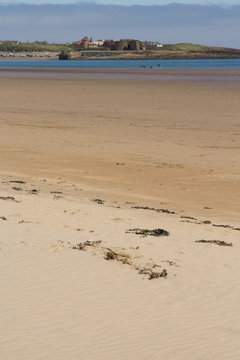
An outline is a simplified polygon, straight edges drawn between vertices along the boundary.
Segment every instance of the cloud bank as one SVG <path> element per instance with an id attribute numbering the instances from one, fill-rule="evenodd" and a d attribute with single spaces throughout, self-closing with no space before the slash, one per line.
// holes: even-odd
<path id="1" fill-rule="evenodd" d="M 205 6 L 201 5 L 191 5 L 173 4 L 158 6 L 132 6 L 102 5 L 87 3 L 68 5 L 56 5 L 52 4 L 38 5 L 16 4 L 0 5 L 0 33 L 2 39 L 18 40 L 23 41 L 46 40 L 52 42 L 70 42 L 78 40 L 86 35 L 98 39 L 105 39 L 134 38 L 142 40 L 153 40 L 165 43 L 191 42 L 209 45 L 222 46 L 240 48 L 239 36 L 240 32 L 240 5 L 225 7 L 214 5 Z"/>

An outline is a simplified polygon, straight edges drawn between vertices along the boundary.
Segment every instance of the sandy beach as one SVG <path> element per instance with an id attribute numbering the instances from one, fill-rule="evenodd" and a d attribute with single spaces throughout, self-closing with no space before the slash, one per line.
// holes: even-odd
<path id="1" fill-rule="evenodd" d="M 206 360 L 238 360 L 240 356 L 239 336 L 240 330 L 240 285 L 239 281 L 240 231 L 240 70 L 196 71 L 179 70 L 151 71 L 77 71 L 1 70 L 0 143 L 0 281 L 1 287 L 0 310 L 1 324 L 0 354 L 2 359 L 21 360 L 129 359 Z"/>

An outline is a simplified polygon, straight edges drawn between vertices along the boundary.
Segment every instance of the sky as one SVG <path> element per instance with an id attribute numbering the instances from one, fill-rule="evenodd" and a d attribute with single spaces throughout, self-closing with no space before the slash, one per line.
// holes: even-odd
<path id="1" fill-rule="evenodd" d="M 212 4 L 225 6 L 228 5 L 240 5 L 240 0 L 172 0 L 174 1 L 166 0 L 85 0 L 86 3 L 106 4 L 111 5 L 124 5 L 128 6 L 135 5 L 163 5 L 171 3 L 190 4 L 209 5 L 213 5 Z M 30 4 L 69 4 L 78 3 L 81 1 L 73 0 L 0 0 L 0 3 L 17 4 L 25 3 Z"/>
<path id="2" fill-rule="evenodd" d="M 111 39 L 132 38 L 142 40 L 158 41 L 162 43 L 174 43 L 189 42 L 212 46 L 220 46 L 231 47 L 240 49 L 240 1 L 228 0 L 228 5 L 224 5 L 223 1 L 212 1 L 207 3 L 203 0 L 191 1 L 183 0 L 185 4 L 176 0 L 172 3 L 165 4 L 165 1 L 153 0 L 156 5 L 151 5 L 150 1 L 142 0 L 128 0 L 128 6 L 125 5 L 125 0 L 101 0 L 80 2 L 57 0 L 58 4 L 53 4 L 55 0 L 38 0 L 0 1 L 0 40 L 38 41 L 45 40 L 58 43 L 78 41 L 86 35 L 95 39 Z M 147 5 L 138 6 L 130 5 L 136 3 L 139 5 L 145 2 Z"/>

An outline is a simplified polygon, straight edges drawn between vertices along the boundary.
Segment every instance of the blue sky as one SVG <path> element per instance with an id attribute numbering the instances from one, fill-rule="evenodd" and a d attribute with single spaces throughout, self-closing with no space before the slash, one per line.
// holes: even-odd
<path id="1" fill-rule="evenodd" d="M 141 40 L 150 40 L 165 43 L 172 43 L 191 42 L 206 45 L 231 47 L 240 49 L 240 3 L 228 0 L 228 6 L 222 6 L 223 2 L 213 1 L 204 6 L 205 1 L 197 0 L 199 6 L 192 0 L 190 4 L 175 1 L 167 5 L 162 1 L 153 0 L 154 6 L 147 0 L 147 5 L 139 6 L 131 6 L 130 1 L 140 4 L 141 0 L 128 0 L 128 6 L 124 5 L 124 0 L 115 1 L 111 0 L 88 1 L 84 3 L 64 0 L 60 5 L 60 0 L 56 0 L 59 4 L 55 4 L 50 0 L 28 1 L 28 6 L 25 0 L 4 2 L 0 0 L 0 39 L 25 41 L 46 40 L 50 42 L 70 42 L 77 41 L 86 35 L 95 39 L 108 39 L 133 38 Z M 114 4 L 100 5 L 109 2 Z M 48 2 L 48 5 L 40 4 Z"/>
<path id="2" fill-rule="evenodd" d="M 214 4 L 219 5 L 240 5 L 240 0 L 175 0 L 171 1 L 167 0 L 85 0 L 85 2 L 90 3 L 102 4 L 125 5 L 162 5 L 171 3 L 190 4 L 210 5 Z M 54 4 L 69 4 L 78 3 L 81 1 L 73 0 L 0 0 L 0 3 L 17 4 L 25 3 L 30 4 L 47 4 L 45 3 Z"/>

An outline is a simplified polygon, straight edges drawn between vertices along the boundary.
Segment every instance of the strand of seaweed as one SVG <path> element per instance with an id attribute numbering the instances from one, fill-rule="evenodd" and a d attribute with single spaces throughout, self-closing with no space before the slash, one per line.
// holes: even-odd
<path id="1" fill-rule="evenodd" d="M 219 246 L 226 246 L 231 247 L 233 246 L 232 242 L 230 243 L 224 242 L 226 241 L 216 240 L 208 240 L 200 239 L 202 240 L 197 240 L 194 242 L 199 243 L 204 243 L 215 244 Z"/>
<path id="2" fill-rule="evenodd" d="M 143 266 L 138 265 L 134 262 L 134 258 L 130 254 L 126 253 L 124 248 L 116 250 L 117 249 L 112 249 L 108 247 L 101 246 L 102 241 L 86 241 L 77 244 L 71 247 L 72 249 L 81 251 L 85 251 L 91 248 L 93 249 L 93 253 L 97 253 L 107 261 L 116 261 L 128 265 L 135 270 L 140 274 L 147 275 L 149 280 L 160 278 L 166 278 L 168 274 L 166 269 L 164 269 L 160 272 L 154 271 L 155 268 L 161 268 L 161 266 L 154 263 L 150 266 L 146 266 L 142 267 Z M 137 256 L 138 258 L 141 256 Z"/>
<path id="3" fill-rule="evenodd" d="M 240 227 L 235 227 L 231 225 L 225 224 L 217 224 L 213 223 L 209 220 L 204 220 L 202 221 L 192 217 L 184 216 L 180 216 L 182 217 L 180 218 L 185 220 L 180 220 L 180 222 L 193 223 L 193 224 L 202 225 L 210 225 L 214 227 L 225 228 L 225 229 L 229 229 L 237 231 L 240 231 Z"/>
<path id="4" fill-rule="evenodd" d="M 237 231 L 240 231 L 240 227 L 235 227 L 231 225 L 221 224 L 215 224 L 213 223 L 209 220 L 204 220 L 202 221 L 194 217 L 190 216 L 180 216 L 180 222 L 192 223 L 200 225 L 206 224 L 204 225 L 210 225 L 214 227 L 225 228 Z M 161 213 L 173 215 L 177 215 L 178 214 L 174 211 L 171 211 L 167 209 L 149 208 L 151 207 L 145 206 L 132 206 L 131 208 L 135 209 L 146 210 L 154 211 L 158 213 Z"/>

